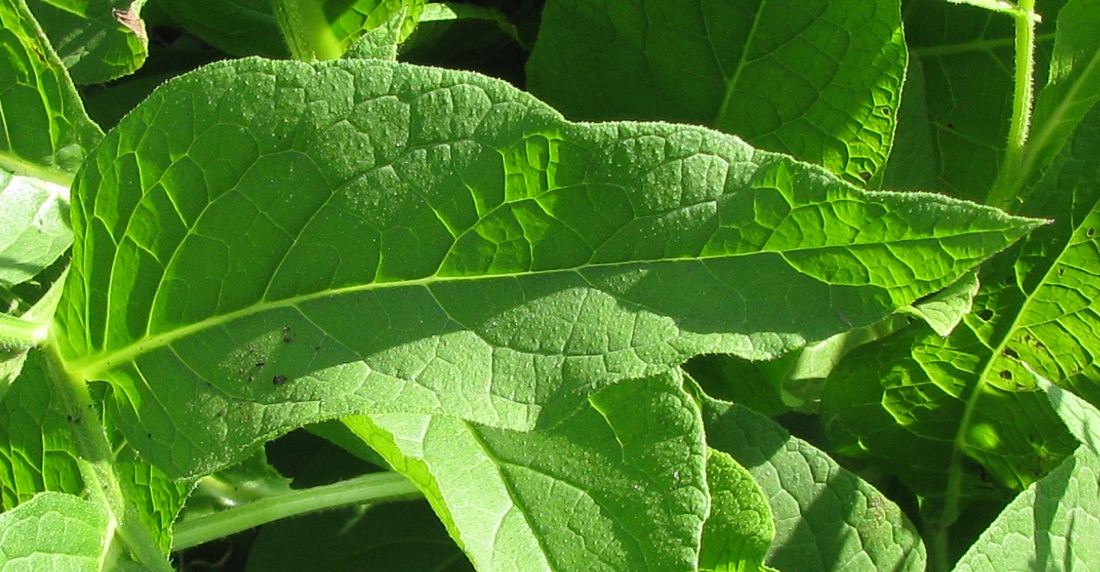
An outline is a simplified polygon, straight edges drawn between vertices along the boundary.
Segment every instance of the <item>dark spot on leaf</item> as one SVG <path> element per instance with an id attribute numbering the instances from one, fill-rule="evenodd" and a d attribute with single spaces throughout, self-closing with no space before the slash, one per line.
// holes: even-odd
<path id="1" fill-rule="evenodd" d="M 1064 268 L 1058 268 L 1057 271 L 1056 270 L 1058 276 L 1060 277 L 1064 276 Z"/>
<path id="2" fill-rule="evenodd" d="M 872 174 L 868 172 L 860 172 L 859 177 L 865 182 L 866 182 L 870 180 L 872 176 Z"/>
<path id="3" fill-rule="evenodd" d="M 881 115 L 889 117 L 891 114 L 891 110 L 887 107 L 879 107 L 879 112 Z"/>
<path id="4" fill-rule="evenodd" d="M 1004 355 L 1009 358 L 1014 359 L 1018 359 L 1019 357 L 1018 353 L 1012 349 L 1010 348 L 1006 348 L 1003 352 Z"/>
<path id="5" fill-rule="evenodd" d="M 226 415 L 227 411 L 226 407 L 222 407 L 216 412 L 216 416 L 219 417 L 223 417 Z"/>
<path id="6" fill-rule="evenodd" d="M 947 122 L 946 125 L 947 128 L 951 130 L 953 130 L 955 129 L 953 123 L 951 122 Z"/>
<path id="7" fill-rule="evenodd" d="M 1005 277 L 1003 284 L 1006 286 L 1012 286 L 1015 282 L 1014 276 L 1010 274 Z"/>
<path id="8" fill-rule="evenodd" d="M 994 314 L 992 310 L 988 309 L 984 309 L 977 314 L 980 319 L 987 322 L 993 318 Z"/>
<path id="9" fill-rule="evenodd" d="M 1086 230 L 1086 236 L 1091 238 L 1095 236 L 1095 228 L 1090 228 Z"/>
<path id="10" fill-rule="evenodd" d="M 277 386 L 285 384 L 288 380 L 286 375 L 279 374 L 272 377 L 272 383 Z"/>
<path id="11" fill-rule="evenodd" d="M 1012 374 L 1010 371 L 1006 370 L 1002 370 L 999 372 L 999 376 L 1004 380 L 1011 380 L 1012 378 Z"/>
<path id="12" fill-rule="evenodd" d="M 266 361 L 258 361 L 254 364 L 257 369 L 261 369 L 266 365 Z"/>
<path id="13" fill-rule="evenodd" d="M 294 341 L 292 329 L 288 326 L 283 326 L 282 330 L 283 338 L 283 343 L 290 343 Z"/>

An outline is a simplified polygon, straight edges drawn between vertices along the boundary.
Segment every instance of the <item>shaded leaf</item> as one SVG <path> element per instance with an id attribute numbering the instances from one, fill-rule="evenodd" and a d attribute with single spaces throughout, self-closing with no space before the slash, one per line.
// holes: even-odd
<path id="1" fill-rule="evenodd" d="M 294 427 L 341 415 L 392 412 L 432 412 L 515 430 L 551 425 L 574 411 L 592 391 L 616 381 L 667 370 L 700 353 L 727 353 L 763 360 L 854 325 L 868 324 L 944 286 L 1033 227 L 1037 222 L 928 194 L 867 193 L 787 157 L 754 150 L 735 138 L 696 127 L 638 123 L 571 124 L 530 96 L 485 76 L 372 60 L 343 60 L 316 64 L 245 60 L 213 65 L 165 85 L 119 124 L 84 169 L 75 189 L 73 270 L 57 317 L 69 371 L 114 387 L 106 408 L 142 455 L 176 476 L 203 474 L 245 455 L 248 449 Z"/>
<path id="2" fill-rule="evenodd" d="M 85 114 L 79 97 L 64 67 L 44 37 L 22 0 L 1 0 L 0 5 L 0 46 L 7 55 L 0 60 L 0 122 L 0 168 L 14 173 L 37 178 L 68 186 L 73 172 L 79 167 L 86 154 L 102 137 L 102 132 Z"/>
<path id="3" fill-rule="evenodd" d="M 925 570 L 925 549 L 918 532 L 896 505 L 867 483 L 840 467 L 825 453 L 790 435 L 776 423 L 744 407 L 703 397 L 703 412 L 708 444 L 717 450 L 724 451 L 749 471 L 768 499 L 777 530 L 766 562 L 777 569 L 803 571 L 849 569 L 887 570 Z"/>
<path id="4" fill-rule="evenodd" d="M 443 416 L 377 415 L 353 428 L 395 467 L 419 486 L 478 570 L 572 570 L 685 569 L 694 568 L 708 505 L 702 426 L 696 404 L 681 390 L 679 376 L 668 374 L 659 377 L 624 381 L 593 394 L 578 412 L 550 430 L 520 432 L 484 427 Z"/>
<path id="5" fill-rule="evenodd" d="M 148 54 L 148 37 L 139 12 L 145 0 L 28 0 L 28 4 L 72 78 L 78 84 L 103 83 L 132 73 L 142 66 Z"/>
<path id="6" fill-rule="evenodd" d="M 792 155 L 820 165 L 862 185 L 880 171 L 889 153 L 907 56 L 901 29 L 900 2 L 804 0 L 794 9 L 787 3 L 770 0 L 549 0 L 544 11 L 539 35 L 528 65 L 528 88 L 573 119 L 658 119 L 706 125 L 742 137 L 755 146 Z"/>

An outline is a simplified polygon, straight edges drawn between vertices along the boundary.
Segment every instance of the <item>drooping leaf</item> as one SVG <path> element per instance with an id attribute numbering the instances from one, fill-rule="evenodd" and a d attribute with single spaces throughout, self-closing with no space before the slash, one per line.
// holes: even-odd
<path id="1" fill-rule="evenodd" d="M 1056 410 L 1069 429 L 1082 443 L 1075 453 L 1053 472 L 1031 485 L 1015 499 L 983 533 L 960 560 L 955 568 L 957 572 L 1018 569 L 1041 570 L 1065 570 L 1086 569 L 1100 558 L 1100 458 L 1097 454 L 1097 445 L 1100 441 L 1100 411 L 1072 393 L 1061 389 L 1040 378 L 1040 384 L 1048 394 Z"/>
<path id="2" fill-rule="evenodd" d="M 188 31 L 221 50 L 236 56 L 258 55 L 273 58 L 285 58 L 290 55 L 271 10 L 271 0 L 159 0 L 158 4 L 177 22 Z"/>
<path id="3" fill-rule="evenodd" d="M 818 0 L 801 2 L 796 9 L 775 0 L 548 0 L 539 35 L 528 65 L 528 88 L 573 119 L 660 119 L 705 125 L 740 136 L 756 146 L 820 164 L 860 185 L 879 173 L 889 153 L 907 56 L 901 28 L 900 1 Z"/>
<path id="4" fill-rule="evenodd" d="M 925 549 L 917 530 L 896 505 L 867 483 L 839 466 L 825 453 L 797 438 L 769 419 L 742 406 L 702 397 L 708 446 L 725 452 L 749 471 L 768 499 L 776 529 L 766 563 L 779 570 L 826 571 L 841 569 L 865 570 L 925 570 Z"/>
<path id="5" fill-rule="evenodd" d="M 913 0 L 907 3 L 905 14 L 906 39 L 914 62 L 922 71 L 923 94 L 916 93 L 921 84 L 906 85 L 906 97 L 923 98 L 926 110 L 925 120 L 928 125 L 938 174 L 935 188 L 961 198 L 984 200 L 996 180 L 1002 163 L 1012 111 L 1015 33 L 1012 16 L 982 7 L 931 0 Z M 1066 0 L 1042 0 L 1036 4 L 1043 21 L 1037 26 L 1036 78 L 1046 77 L 1056 18 Z M 916 153 L 895 155 L 898 169 L 918 173 L 929 165 L 926 155 Z"/>
<path id="6" fill-rule="evenodd" d="M 16 174 L 38 178 L 66 186 L 88 151 L 102 136 L 102 132 L 85 114 L 79 97 L 63 65 L 43 36 L 23 0 L 0 0 L 0 46 L 6 55 L 0 61 L 0 168 Z"/>
<path id="7" fill-rule="evenodd" d="M 711 510 L 703 530 L 698 569 L 704 571 L 729 571 L 748 572 L 768 569 L 764 564 L 775 530 L 772 514 L 766 498 L 749 472 L 734 461 L 727 453 L 708 448 L 706 470 L 708 487 L 711 499 Z"/>
<path id="8" fill-rule="evenodd" d="M 105 562 L 114 533 L 109 514 L 101 505 L 73 495 L 51 492 L 43 492 L 19 506 L 0 515 L 0 571 L 47 570 L 65 572 L 103 572 L 111 562 Z"/>
<path id="9" fill-rule="evenodd" d="M 107 410 L 140 453 L 175 476 L 202 474 L 245 455 L 247 449 L 297 426 L 347 414 L 429 411 L 514 430 L 553 425 L 602 385 L 672 368 L 695 354 L 721 352 L 762 360 L 852 326 L 872 323 L 913 300 L 937 290 L 1035 226 L 1036 222 L 930 194 L 867 193 L 789 157 L 758 151 L 731 137 L 697 127 L 637 123 L 574 124 L 504 82 L 472 74 L 373 60 L 346 60 L 315 64 L 243 60 L 211 66 L 165 85 L 120 123 L 86 165 L 74 191 L 74 265 L 57 320 L 67 367 L 75 374 L 112 384 Z"/>
<path id="10" fill-rule="evenodd" d="M 595 392 L 575 414 L 553 429 L 527 432 L 488 428 L 449 417 L 400 414 L 375 416 L 352 428 L 420 488 L 478 570 L 560 570 L 689 569 L 695 565 L 708 504 L 702 425 L 696 405 L 680 388 L 680 378 L 674 372 L 657 377 L 624 381 Z"/>
<path id="11" fill-rule="evenodd" d="M 1055 468 L 1077 445 L 1057 421 L 1045 397 L 1036 392 L 1032 376 L 1020 363 L 1024 361 L 1045 377 L 1095 403 L 1100 403 L 1100 344 L 1096 332 L 1100 332 L 1096 301 L 1100 296 L 1100 241 L 1095 228 L 1100 227 L 1100 168 L 1095 159 L 1100 150 L 1100 108 L 1091 111 L 1020 210 L 1031 215 L 1056 219 L 1016 246 L 991 260 L 981 271 L 983 289 L 975 299 L 973 310 L 947 339 L 930 332 L 912 332 L 850 358 L 828 382 L 823 406 L 832 435 L 846 452 L 887 460 L 894 472 L 925 494 L 944 490 L 950 470 L 963 469 L 952 453 L 957 445 L 1002 484 L 1018 491 Z M 979 470 L 967 470 L 968 478 L 981 477 Z"/>
<path id="12" fill-rule="evenodd" d="M 0 170 L 0 286 L 9 287 L 31 279 L 57 260 L 72 244 L 72 235 L 68 220 L 68 188 L 42 180 L 8 174 Z"/>
<path id="13" fill-rule="evenodd" d="M 148 37 L 140 11 L 146 0 L 27 0 L 28 4 L 74 81 L 79 84 L 103 83 L 132 73 L 142 66 L 148 54 Z"/>

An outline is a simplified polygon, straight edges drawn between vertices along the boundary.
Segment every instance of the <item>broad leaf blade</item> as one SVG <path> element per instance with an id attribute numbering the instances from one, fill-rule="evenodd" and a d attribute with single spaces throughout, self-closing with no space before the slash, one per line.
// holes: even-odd
<path id="1" fill-rule="evenodd" d="M 767 569 L 764 562 L 775 533 L 775 526 L 767 499 L 749 472 L 724 452 L 707 448 L 707 483 L 711 500 L 711 511 L 704 528 L 699 557 L 699 571 L 729 571 L 748 572 Z"/>
<path id="2" fill-rule="evenodd" d="M 0 515 L 0 571 L 47 570 L 63 572 L 100 572 L 106 569 L 104 565 L 114 532 L 107 510 L 100 505 L 73 495 L 45 492 L 14 509 Z"/>
<path id="3" fill-rule="evenodd" d="M 1055 220 L 987 264 L 982 271 L 983 289 L 975 299 L 973 310 L 948 339 L 930 333 L 912 332 L 849 360 L 828 383 L 824 405 L 832 434 L 849 453 L 868 454 L 897 463 L 892 470 L 921 492 L 932 494 L 944 487 L 956 443 L 1004 485 L 1019 490 L 1051 470 L 1076 447 L 1041 394 L 1036 393 L 1032 377 L 1021 361 L 1035 368 L 1037 372 L 1093 402 L 1100 403 L 1100 346 L 1097 342 L 1100 320 L 1095 308 L 1100 292 L 1096 285 L 1100 270 L 1100 243 L 1095 229 L 1100 225 L 1100 169 L 1094 159 L 1100 151 L 1100 109 L 1092 110 L 1020 210 Z"/>
<path id="4" fill-rule="evenodd" d="M 206 42 L 227 53 L 238 56 L 258 55 L 273 58 L 285 58 L 290 55 L 272 12 L 270 0 L 161 0 L 157 3 L 180 25 Z"/>
<path id="5" fill-rule="evenodd" d="M 174 475 L 199 474 L 243 456 L 248 448 L 297 426 L 346 414 L 429 411 L 518 431 L 552 424 L 570 413 L 599 386 L 672 368 L 692 355 L 721 352 L 762 360 L 854 325 L 871 323 L 941 287 L 1034 227 L 1036 222 L 938 196 L 863 192 L 814 167 L 753 149 L 735 138 L 697 127 L 633 123 L 573 124 L 510 85 L 478 75 L 371 60 L 345 60 L 318 64 L 246 60 L 214 65 L 165 85 L 116 127 L 83 171 L 74 194 L 74 270 L 57 318 L 70 371 L 113 384 L 108 409 L 139 451 Z"/>
<path id="6" fill-rule="evenodd" d="M 1040 570 L 1057 569 L 1065 570 L 1086 569 L 1100 558 L 1100 462 L 1096 445 L 1100 440 L 1100 411 L 1084 400 L 1040 378 L 1039 382 L 1047 392 L 1055 409 L 1071 431 L 1084 444 L 1058 468 L 1032 485 L 1015 499 L 988 528 L 960 560 L 955 571 L 1022 569 Z"/>
<path id="7" fill-rule="evenodd" d="M 882 169 L 890 149 L 907 56 L 901 30 L 900 2 L 804 0 L 796 7 L 773 0 L 622 0 L 607 2 L 592 0 L 550 0 L 544 10 L 539 36 L 528 65 L 528 87 L 573 119 L 658 119 L 706 125 L 742 137 L 755 146 L 792 155 L 819 164 L 855 183 L 867 182 Z"/>
<path id="8" fill-rule="evenodd" d="M 79 84 L 103 83 L 132 73 L 142 66 L 148 54 L 148 37 L 139 13 L 145 0 L 28 0 L 28 4 L 75 82 Z"/>
<path id="9" fill-rule="evenodd" d="M 395 467 L 419 485 L 478 570 L 562 570 L 687 569 L 695 567 L 708 502 L 701 418 L 693 401 L 681 390 L 679 376 L 668 374 L 654 378 L 625 381 L 596 392 L 578 412 L 555 428 L 542 431 L 519 432 L 483 427 L 442 416 L 382 415 L 373 417 L 361 435 Z"/>
<path id="10" fill-rule="evenodd" d="M 894 570 L 925 570 L 925 548 L 916 529 L 896 505 L 867 483 L 840 467 L 825 453 L 790 435 L 776 423 L 744 407 L 703 397 L 703 409 L 708 445 L 728 453 L 751 473 L 768 499 L 777 530 L 766 563 L 780 570 L 825 571 L 841 569 Z"/>
<path id="11" fill-rule="evenodd" d="M 72 178 L 69 174 L 78 168 L 88 151 L 102 136 L 102 132 L 85 114 L 79 97 L 65 69 L 48 43 L 22 0 L 1 0 L 0 5 L 0 46 L 7 55 L 0 59 L 0 110 L 3 118 L 0 133 L 0 168 L 17 174 L 35 177 L 67 186 Z"/>

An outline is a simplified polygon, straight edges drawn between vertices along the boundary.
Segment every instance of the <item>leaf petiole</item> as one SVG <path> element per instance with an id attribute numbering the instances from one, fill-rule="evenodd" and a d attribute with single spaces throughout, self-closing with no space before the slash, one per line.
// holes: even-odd
<path id="1" fill-rule="evenodd" d="M 1034 10 L 1035 0 L 1021 0 L 1016 8 L 1008 12 L 1013 17 L 1015 24 L 1015 63 L 1013 109 L 1005 155 L 1000 175 L 991 189 L 986 202 L 996 207 L 1012 211 L 1017 199 L 1016 194 L 1019 186 L 1012 183 L 1022 176 L 1028 176 L 1024 169 L 1026 146 L 1029 137 L 1032 109 L 1034 101 L 1035 33 L 1036 25 L 1042 20 Z"/>

